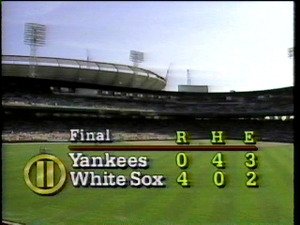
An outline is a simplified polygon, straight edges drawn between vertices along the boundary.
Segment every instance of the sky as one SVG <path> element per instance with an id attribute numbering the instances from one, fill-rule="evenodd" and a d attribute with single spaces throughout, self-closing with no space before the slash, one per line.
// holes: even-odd
<path id="1" fill-rule="evenodd" d="M 139 66 L 153 71 L 166 78 L 168 68 L 170 68 L 165 91 L 177 91 L 177 86 L 181 84 L 187 84 L 187 69 L 189 69 L 192 85 L 208 85 L 210 92 L 243 91 L 259 90 L 293 86 L 294 80 L 294 60 L 288 57 L 288 48 L 294 47 L 294 5 L 293 1 L 283 2 L 226 2 L 222 1 L 212 2 L 198 1 L 183 2 L 173 1 L 153 2 L 149 1 L 109 2 L 101 1 L 97 2 L 24 1 L 17 1 L 7 2 L 3 1 L 2 6 L 2 55 L 30 55 L 30 47 L 24 44 L 24 23 L 37 23 L 46 25 L 46 44 L 37 50 L 37 56 L 77 59 L 87 59 L 88 54 L 90 60 L 94 61 L 116 63 L 132 65 L 129 56 L 130 50 L 134 50 L 144 52 L 144 61 Z"/>

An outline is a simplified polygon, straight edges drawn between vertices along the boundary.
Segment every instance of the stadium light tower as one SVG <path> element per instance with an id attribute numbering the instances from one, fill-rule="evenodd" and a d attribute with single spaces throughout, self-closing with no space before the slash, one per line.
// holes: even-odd
<path id="1" fill-rule="evenodd" d="M 134 68 L 135 67 L 138 67 L 138 64 L 144 61 L 144 53 L 142 52 L 140 52 L 132 50 L 130 52 L 130 59 L 133 63 Z"/>
<path id="2" fill-rule="evenodd" d="M 191 85 L 191 78 L 190 71 L 191 70 L 187 69 L 187 85 Z"/>
<path id="3" fill-rule="evenodd" d="M 290 48 L 288 48 L 288 56 L 289 58 L 293 58 L 294 56 L 294 48 L 292 47 Z"/>
<path id="4" fill-rule="evenodd" d="M 30 46 L 30 74 L 33 78 L 35 75 L 35 60 L 37 49 L 37 47 L 45 45 L 45 41 L 46 27 L 47 26 L 35 23 L 27 23 L 25 24 L 24 37 L 24 42 L 25 44 Z"/>

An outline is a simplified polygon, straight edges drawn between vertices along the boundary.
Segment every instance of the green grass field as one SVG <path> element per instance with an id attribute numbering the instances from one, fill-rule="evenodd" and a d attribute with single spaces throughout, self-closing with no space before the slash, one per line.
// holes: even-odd
<path id="1" fill-rule="evenodd" d="M 2 201 L 3 205 L 2 214 L 3 219 L 34 225 L 49 224 L 61 225 L 66 224 L 74 225 L 78 224 L 121 225 L 167 225 L 212 224 L 231 225 L 236 224 L 263 225 L 278 224 L 286 225 L 293 224 L 293 212 L 294 208 L 293 199 L 294 194 L 293 183 L 293 144 L 271 143 L 260 143 L 256 144 L 260 149 L 255 153 L 258 158 L 258 166 L 255 170 L 259 177 L 258 182 L 260 188 L 248 188 L 245 184 L 247 180 L 246 174 L 249 170 L 244 164 L 246 160 L 244 152 L 223 152 L 226 165 L 225 169 L 221 169 L 225 174 L 226 184 L 225 188 L 217 188 L 213 182 L 213 173 L 218 170 L 210 161 L 217 152 L 186 152 L 190 161 L 190 166 L 186 169 L 191 183 L 191 188 L 182 188 L 175 180 L 182 170 L 175 163 L 176 152 L 113 152 L 118 156 L 139 156 L 144 155 L 150 158 L 150 168 L 146 170 L 142 169 L 137 170 L 149 174 L 155 174 L 160 173 L 167 177 L 166 188 L 135 188 L 131 187 L 123 188 L 73 188 L 68 176 L 66 187 L 55 196 L 41 196 L 34 193 L 28 188 L 24 181 L 23 170 L 29 159 L 38 154 L 41 147 L 45 147 L 48 153 L 53 154 L 63 161 L 69 172 L 72 161 L 68 155 L 68 143 L 52 143 L 2 144 Z M 117 144 L 175 144 L 174 141 L 154 141 L 152 142 L 130 142 Z M 117 168 L 113 173 L 128 175 L 133 169 L 122 170 Z M 229 141 L 228 144 L 244 144 L 239 141 Z M 102 156 L 102 152 L 93 152 L 90 154 Z M 207 144 L 207 142 L 199 139 L 198 143 Z M 97 170 L 99 174 L 102 170 Z"/>

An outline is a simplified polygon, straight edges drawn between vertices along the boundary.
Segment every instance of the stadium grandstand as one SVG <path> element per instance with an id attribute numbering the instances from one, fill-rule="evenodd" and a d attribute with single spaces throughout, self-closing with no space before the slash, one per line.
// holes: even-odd
<path id="1" fill-rule="evenodd" d="M 117 64 L 69 59 L 42 57 L 18 56 L 9 55 L 11 56 L 2 56 L 2 68 L 4 72 L 4 76 L 29 77 L 35 76 L 33 77 L 37 78 L 51 80 L 59 80 L 89 84 L 93 84 L 124 87 L 139 88 L 153 90 L 160 90 L 164 88 L 166 84 L 166 82 L 164 78 L 148 70 L 132 66 Z M 34 75 L 32 74 L 30 69 L 31 65 L 35 67 Z"/>
<path id="2" fill-rule="evenodd" d="M 96 130 L 100 127 L 110 128 L 113 132 L 114 140 L 140 140 L 173 139 L 176 130 L 186 129 L 194 133 L 193 138 L 209 138 L 209 131 L 217 129 L 227 131 L 230 138 L 240 139 L 243 131 L 248 129 L 252 129 L 263 135 L 260 140 L 273 141 L 293 142 L 293 87 L 289 87 L 259 91 L 235 92 L 201 93 L 178 92 L 162 91 L 166 84 L 166 79 L 148 70 L 127 65 L 66 59 L 39 57 L 35 57 L 33 64 L 29 57 L 3 55 L 2 60 L 2 100 L 3 112 L 5 117 L 2 137 L 3 141 L 67 141 L 69 137 L 69 128 L 81 127 L 87 130 Z M 32 73 L 32 65 L 34 65 L 34 73 Z"/>

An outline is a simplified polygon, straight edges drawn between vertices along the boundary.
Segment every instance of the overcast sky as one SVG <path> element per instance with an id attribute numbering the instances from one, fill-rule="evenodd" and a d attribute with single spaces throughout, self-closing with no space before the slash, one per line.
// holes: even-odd
<path id="1" fill-rule="evenodd" d="M 292 2 L 170 2 L 48 2 L 18 2 L 2 2 L 2 55 L 30 55 L 29 47 L 23 44 L 24 23 L 30 22 L 43 24 L 47 26 L 46 46 L 39 48 L 37 52 L 38 56 L 58 57 L 77 59 L 87 59 L 87 51 L 91 60 L 127 64 L 132 64 L 129 59 L 130 49 L 145 52 L 145 61 L 140 66 L 153 71 L 164 77 L 171 63 L 166 90 L 177 91 L 177 84 L 186 84 L 186 70 L 190 69 L 192 84 L 197 85 L 209 85 L 209 91 L 245 91 L 284 87 L 293 85 L 293 59 L 288 58 L 288 48 L 293 47 L 294 38 L 294 6 Z"/>

